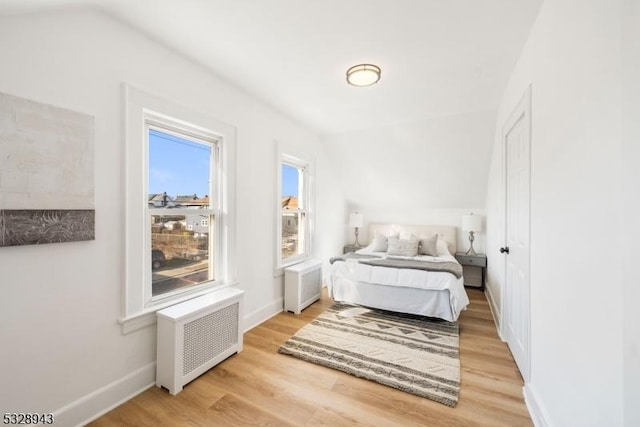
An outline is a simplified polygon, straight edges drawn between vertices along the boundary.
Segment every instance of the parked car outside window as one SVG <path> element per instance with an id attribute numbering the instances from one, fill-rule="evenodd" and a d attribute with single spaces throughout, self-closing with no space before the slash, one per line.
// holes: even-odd
<path id="1" fill-rule="evenodd" d="M 165 257 L 164 252 L 158 249 L 153 249 L 152 252 L 152 267 L 153 269 L 157 269 L 161 267 L 164 263 L 165 261 Z"/>

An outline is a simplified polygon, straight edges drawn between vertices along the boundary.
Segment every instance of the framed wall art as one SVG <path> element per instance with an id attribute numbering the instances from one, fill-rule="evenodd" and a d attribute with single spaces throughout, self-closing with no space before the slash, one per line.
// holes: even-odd
<path id="1" fill-rule="evenodd" d="M 0 247 L 91 240 L 95 240 L 94 161 L 94 118 L 88 115 L 6 94 L 0 93 Z"/>

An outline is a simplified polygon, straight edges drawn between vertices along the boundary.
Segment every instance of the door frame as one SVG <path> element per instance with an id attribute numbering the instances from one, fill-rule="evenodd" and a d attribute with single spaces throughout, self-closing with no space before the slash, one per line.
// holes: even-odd
<path id="1" fill-rule="evenodd" d="M 503 125 L 501 134 L 502 162 L 502 179 L 503 183 L 502 187 L 503 227 L 502 246 L 506 246 L 507 238 L 507 135 L 520 118 L 524 115 L 528 126 L 528 142 L 529 156 L 528 160 L 529 178 L 529 192 L 528 196 L 529 208 L 528 222 L 529 234 L 529 261 L 528 294 L 527 302 L 529 306 L 526 322 L 527 337 L 525 361 L 525 365 L 520 371 L 525 383 L 529 381 L 531 369 L 531 250 L 531 160 L 532 134 L 531 101 L 532 86 L 528 85 L 520 99 Z M 502 339 L 506 341 L 506 308 L 507 268 L 507 262 L 503 255 L 502 260 L 503 287 L 501 286 L 500 297 L 500 334 Z"/>

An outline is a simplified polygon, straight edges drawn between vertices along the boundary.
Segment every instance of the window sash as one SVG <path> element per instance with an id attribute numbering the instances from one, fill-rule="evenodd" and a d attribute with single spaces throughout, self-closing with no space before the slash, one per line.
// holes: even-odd
<path id="1" fill-rule="evenodd" d="M 186 271 L 180 276 L 174 277 L 168 276 L 164 281 L 176 280 L 176 283 L 169 285 L 175 289 L 153 295 L 154 287 L 158 287 L 163 286 L 158 282 L 153 282 L 153 273 L 158 273 L 158 271 L 153 269 L 153 263 L 150 277 L 151 295 L 151 302 L 161 301 L 169 297 L 180 294 L 192 289 L 196 289 L 208 286 L 214 283 L 218 280 L 218 274 L 215 261 L 216 260 L 215 229 L 215 215 L 202 214 L 199 210 L 187 209 L 181 209 L 179 214 L 176 210 L 171 210 L 170 216 L 179 217 L 184 215 L 185 225 L 185 230 L 189 231 L 189 227 L 186 223 L 189 217 L 198 216 L 206 216 L 212 225 L 207 227 L 207 240 L 206 255 L 207 259 L 206 266 L 206 278 L 203 280 L 201 276 L 203 271 L 196 268 L 190 271 Z M 155 250 L 160 249 L 166 257 L 162 263 L 168 262 L 171 258 L 179 262 L 197 261 L 201 261 L 199 258 L 204 256 L 199 247 L 184 248 L 180 253 L 183 256 L 173 257 L 168 257 L 169 253 L 165 247 L 158 246 L 154 246 L 154 234 L 153 229 L 154 217 L 166 215 L 156 215 L 154 211 L 148 218 L 147 224 L 151 227 L 150 240 L 151 249 L 150 254 Z M 166 233 L 164 241 L 171 241 L 174 236 L 181 244 L 185 244 L 185 239 L 193 239 L 191 243 L 195 243 L 202 238 L 195 235 L 189 236 L 173 233 Z M 197 277 L 199 282 L 184 286 L 180 286 L 180 282 L 192 280 Z M 172 274 L 172 268 L 160 270 L 169 274 Z M 189 279 L 184 279 L 191 275 L 196 276 Z M 176 266 L 173 268 L 180 268 L 180 266 Z M 168 245 L 173 249 L 172 244 Z"/>
<path id="2" fill-rule="evenodd" d="M 307 232 L 308 213 L 304 210 L 298 209 L 296 210 L 282 210 L 281 217 L 282 231 L 280 237 L 280 256 L 283 263 L 287 263 L 308 255 L 307 240 Z M 289 256 L 285 256 L 285 249 L 288 245 L 285 241 L 286 226 L 284 223 L 285 216 L 289 216 L 296 217 L 296 239 L 295 250 Z"/>
<path id="3" fill-rule="evenodd" d="M 282 208 L 278 210 L 277 261 L 277 268 L 281 268 L 298 262 L 310 256 L 311 227 L 310 225 L 311 217 L 310 200 L 311 196 L 309 162 L 297 158 L 280 152 L 278 166 L 279 181 L 278 184 L 278 206 L 281 206 L 282 195 L 282 168 L 284 164 L 298 170 L 298 208 L 294 209 L 286 209 Z M 283 219 L 283 214 L 292 214 L 299 215 L 303 218 L 299 225 L 299 231 L 298 244 L 302 243 L 302 247 L 298 246 L 298 253 L 287 257 L 284 256 Z"/>
<path id="4" fill-rule="evenodd" d="M 145 255 L 144 294 L 145 307 L 152 307 L 157 304 L 180 295 L 216 285 L 222 278 L 222 259 L 223 243 L 219 237 L 223 221 L 215 221 L 215 218 L 221 218 L 220 211 L 221 178 L 222 174 L 220 161 L 219 144 L 220 138 L 211 132 L 185 122 L 169 117 L 147 112 L 144 116 L 145 143 L 144 152 L 146 157 L 144 191 L 145 200 L 144 217 L 146 221 L 144 228 Z M 148 190 L 150 166 L 148 162 L 150 146 L 149 141 L 150 130 L 154 130 L 184 139 L 211 146 L 211 155 L 209 159 L 209 208 L 200 209 L 175 207 L 171 208 L 150 208 L 148 204 Z M 197 215 L 205 215 L 209 216 L 208 262 L 209 280 L 153 296 L 152 237 L 151 217 L 157 215 L 174 215 L 178 216 Z M 215 271 L 215 277 L 211 278 L 211 273 Z"/>

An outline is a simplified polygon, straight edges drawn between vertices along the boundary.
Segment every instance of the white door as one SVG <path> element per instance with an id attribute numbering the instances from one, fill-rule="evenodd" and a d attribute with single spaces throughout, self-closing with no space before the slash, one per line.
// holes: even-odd
<path id="1" fill-rule="evenodd" d="M 523 377 L 527 382 L 529 373 L 529 331 L 530 315 L 529 296 L 530 278 L 529 274 L 530 252 L 530 171 L 531 120 L 530 101 L 531 91 L 530 86 L 503 129 L 503 135 L 505 159 L 505 247 L 501 249 L 505 256 L 506 276 L 503 297 L 503 317 L 502 322 L 504 339 L 506 340 Z"/>

